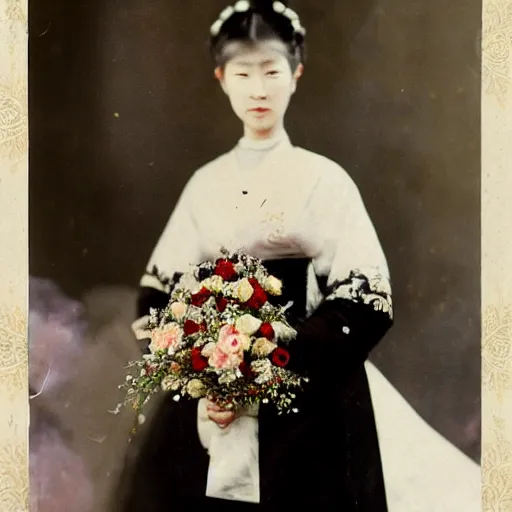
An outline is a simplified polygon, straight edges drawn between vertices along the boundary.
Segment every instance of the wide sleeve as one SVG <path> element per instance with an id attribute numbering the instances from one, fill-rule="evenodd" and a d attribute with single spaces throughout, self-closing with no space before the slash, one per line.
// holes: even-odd
<path id="1" fill-rule="evenodd" d="M 191 265 L 200 263 L 201 259 L 199 227 L 196 216 L 196 200 L 199 194 L 197 175 L 192 175 L 182 192 L 170 217 L 153 250 L 139 284 L 137 303 L 137 319 L 131 326 L 138 340 L 147 340 L 151 334 L 145 329 L 151 308 L 161 308 L 167 305 L 173 284 L 177 282 L 183 273 L 187 272 Z"/>
<path id="2" fill-rule="evenodd" d="M 393 314 L 390 279 L 387 262 L 374 226 L 369 216 L 358 188 L 343 169 L 335 168 L 333 173 L 322 177 L 313 194 L 309 205 L 319 249 L 313 260 L 313 266 L 317 285 L 321 293 L 321 301 L 317 308 L 298 328 L 298 335 L 290 347 L 294 368 L 318 379 L 333 378 L 339 382 L 343 382 L 362 366 L 372 350 L 384 336 L 393 323 Z"/>

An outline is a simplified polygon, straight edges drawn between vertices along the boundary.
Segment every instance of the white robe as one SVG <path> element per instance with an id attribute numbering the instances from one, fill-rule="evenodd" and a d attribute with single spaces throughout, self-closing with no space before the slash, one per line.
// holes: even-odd
<path id="1" fill-rule="evenodd" d="M 386 260 L 373 225 L 369 219 L 357 188 L 346 172 L 337 164 L 328 159 L 301 148 L 292 146 L 286 134 L 282 133 L 262 160 L 240 162 L 240 158 L 248 155 L 234 150 L 222 155 L 197 171 L 188 182 L 150 259 L 148 269 L 155 265 L 166 275 L 187 271 L 190 265 L 218 258 L 220 246 L 232 251 L 240 249 L 262 259 L 306 257 L 312 260 L 308 282 L 308 313 L 312 313 L 324 298 L 316 283 L 315 275 L 328 275 L 328 285 L 347 277 L 354 268 L 363 269 L 386 281 L 388 270 Z M 390 512 L 471 512 L 480 510 L 480 468 L 423 421 L 396 390 L 371 363 L 366 363 L 380 446 L 388 503 Z M 232 433 L 241 445 L 246 442 L 247 453 L 257 453 L 257 420 L 250 416 L 245 425 L 234 428 Z M 199 432 L 205 444 L 212 433 L 206 432 L 199 407 Z M 145 276 L 140 284 L 159 286 L 152 278 Z M 214 470 L 210 466 L 208 487 L 211 491 Z M 213 434 L 221 442 L 229 433 Z M 258 501 L 257 491 L 253 499 L 249 497 L 246 501 Z M 244 138 L 237 147 L 248 143 Z"/>

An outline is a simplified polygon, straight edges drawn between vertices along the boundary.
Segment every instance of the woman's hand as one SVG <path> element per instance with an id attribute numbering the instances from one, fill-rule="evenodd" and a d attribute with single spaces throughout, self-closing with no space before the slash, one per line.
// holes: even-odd
<path id="1" fill-rule="evenodd" d="M 210 420 L 214 422 L 221 428 L 225 428 L 231 424 L 237 417 L 237 413 L 233 410 L 224 409 L 215 404 L 211 402 L 208 402 L 207 407 L 207 414 Z"/>

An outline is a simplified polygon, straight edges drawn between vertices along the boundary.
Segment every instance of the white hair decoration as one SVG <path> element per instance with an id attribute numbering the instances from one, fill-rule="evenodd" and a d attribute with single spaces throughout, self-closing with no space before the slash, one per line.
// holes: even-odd
<path id="1" fill-rule="evenodd" d="M 220 14 L 217 20 L 211 25 L 210 30 L 211 35 L 214 37 L 218 35 L 225 21 L 231 17 L 236 12 L 247 12 L 251 6 L 249 0 L 238 0 L 234 5 L 226 7 Z M 274 12 L 281 14 L 289 19 L 293 27 L 295 32 L 299 33 L 303 36 L 305 36 L 306 32 L 305 28 L 301 24 L 298 14 L 280 1 L 273 1 L 272 6 Z"/>

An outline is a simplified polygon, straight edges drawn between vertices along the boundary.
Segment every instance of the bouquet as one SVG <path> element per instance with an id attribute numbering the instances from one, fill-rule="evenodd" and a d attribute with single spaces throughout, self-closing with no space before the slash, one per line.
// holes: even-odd
<path id="1" fill-rule="evenodd" d="M 278 306 L 272 304 L 272 298 L 281 295 L 283 283 L 268 272 L 260 260 L 240 252 L 230 254 L 223 250 L 223 257 L 214 262 L 208 261 L 194 267 L 171 286 L 169 304 L 161 310 L 152 309 L 147 327 L 151 333 L 150 354 L 144 355 L 141 360 L 128 363 L 128 368 L 135 370 L 119 388 L 126 389 L 126 398 L 118 408 L 129 403 L 139 412 L 155 393 L 161 389 L 174 393 L 174 400 L 205 398 L 226 409 L 241 408 L 257 404 L 272 402 L 280 413 L 298 410 L 293 405 L 293 400 L 307 378 L 302 377 L 287 369 L 290 356 L 287 347 L 297 334 L 287 321 L 286 310 L 292 305 Z"/>

